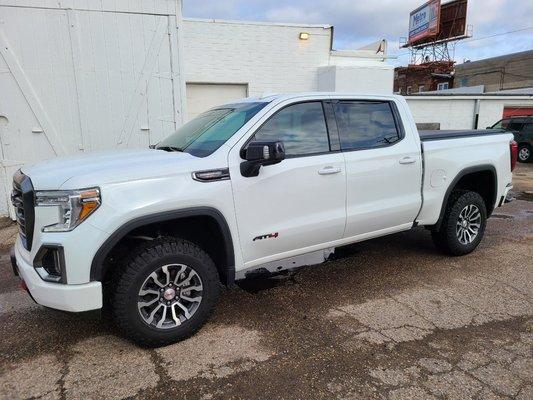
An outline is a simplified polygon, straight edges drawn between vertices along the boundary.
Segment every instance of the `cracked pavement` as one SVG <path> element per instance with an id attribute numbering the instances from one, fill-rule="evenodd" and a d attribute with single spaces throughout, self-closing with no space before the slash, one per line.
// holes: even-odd
<path id="1" fill-rule="evenodd" d="M 11 272 L 8 251 L 17 229 L 6 220 L 0 223 L 0 398 L 63 399 L 177 398 L 186 399 L 250 398 L 323 399 L 533 399 L 533 165 L 521 164 L 515 172 L 516 201 L 496 210 L 488 225 L 484 240 L 473 254 L 456 258 L 444 256 L 433 247 L 429 232 L 419 229 L 349 246 L 341 250 L 343 257 L 318 266 L 304 268 L 290 276 L 244 282 L 239 288 L 225 291 L 214 315 L 203 329 L 186 341 L 158 349 L 142 349 L 117 336 L 111 326 L 100 319 L 99 313 L 67 314 L 37 306 L 19 287 Z"/>

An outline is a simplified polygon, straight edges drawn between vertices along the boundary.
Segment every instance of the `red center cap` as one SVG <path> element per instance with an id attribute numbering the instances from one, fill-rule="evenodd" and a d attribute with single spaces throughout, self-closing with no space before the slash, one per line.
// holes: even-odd
<path id="1" fill-rule="evenodd" d="M 169 288 L 168 288 L 164 291 L 163 296 L 165 299 L 166 300 L 172 300 L 176 296 L 176 292 L 175 289 Z"/>

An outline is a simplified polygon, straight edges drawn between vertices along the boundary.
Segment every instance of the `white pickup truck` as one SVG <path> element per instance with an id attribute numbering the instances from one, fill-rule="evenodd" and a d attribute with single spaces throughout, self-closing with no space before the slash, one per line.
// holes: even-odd
<path id="1" fill-rule="evenodd" d="M 502 205 L 510 188 L 518 150 L 512 134 L 501 131 L 452 131 L 418 132 L 405 100 L 401 96 L 310 93 L 251 98 L 211 109 L 186 124 L 151 149 L 108 152 L 54 159 L 23 168 L 15 174 L 12 197 L 20 230 L 12 255 L 13 269 L 36 302 L 48 307 L 75 312 L 104 308 L 126 336 L 142 345 L 155 346 L 171 343 L 191 335 L 204 324 L 216 304 L 221 286 L 261 273 L 270 273 L 323 262 L 340 246 L 425 225 L 438 248 L 453 256 L 472 252 L 483 238 L 486 222 L 494 208 Z"/>

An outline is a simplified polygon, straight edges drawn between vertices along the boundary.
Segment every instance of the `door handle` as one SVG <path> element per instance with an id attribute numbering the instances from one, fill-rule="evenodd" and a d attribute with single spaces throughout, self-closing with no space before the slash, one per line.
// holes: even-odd
<path id="1" fill-rule="evenodd" d="M 416 162 L 416 159 L 412 157 L 406 156 L 408 157 L 404 157 L 401 159 L 399 161 L 400 164 L 411 164 Z"/>
<path id="2" fill-rule="evenodd" d="M 327 166 L 323 168 L 319 170 L 318 169 L 318 174 L 323 175 L 327 175 L 339 173 L 341 172 L 341 168 L 339 167 Z"/>

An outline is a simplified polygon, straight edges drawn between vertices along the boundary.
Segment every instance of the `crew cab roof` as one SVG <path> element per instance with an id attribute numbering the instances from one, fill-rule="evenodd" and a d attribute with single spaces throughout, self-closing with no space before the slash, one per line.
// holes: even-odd
<path id="1" fill-rule="evenodd" d="M 403 98 L 401 96 L 389 94 L 367 93 L 356 93 L 324 92 L 301 92 L 297 93 L 266 93 L 260 96 L 249 97 L 238 101 L 234 101 L 231 103 L 242 102 L 280 102 L 288 100 L 296 100 L 300 98 L 311 97 L 316 97 L 326 99 L 349 99 L 382 100 L 390 100 Z"/>

